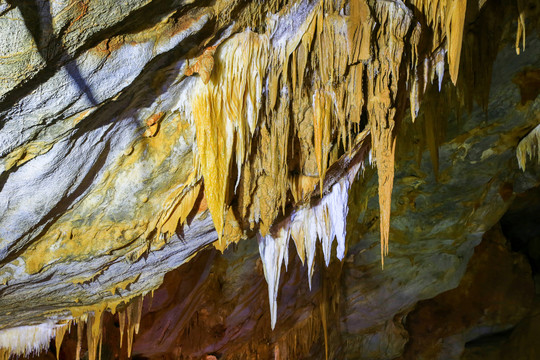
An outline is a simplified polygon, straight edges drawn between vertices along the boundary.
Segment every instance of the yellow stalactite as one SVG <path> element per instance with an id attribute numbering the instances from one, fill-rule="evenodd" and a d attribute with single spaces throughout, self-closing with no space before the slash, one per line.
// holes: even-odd
<path id="1" fill-rule="evenodd" d="M 127 356 L 131 357 L 132 352 L 133 342 L 134 335 L 138 333 L 142 314 L 143 296 L 138 296 L 133 298 L 130 302 L 123 310 L 119 312 L 121 343 L 122 345 L 123 334 L 126 333 L 127 345 Z"/>
<path id="2" fill-rule="evenodd" d="M 68 321 L 68 323 L 64 325 L 60 325 L 56 327 L 55 345 L 56 347 L 56 356 L 57 360 L 59 360 L 60 349 L 66 332 L 71 326 L 71 321 Z"/>
<path id="3" fill-rule="evenodd" d="M 387 89 L 375 97 L 369 106 L 370 112 L 369 117 L 372 141 L 372 147 L 373 155 L 376 160 L 378 179 L 378 189 L 380 213 L 381 256 L 381 263 L 384 268 L 384 257 L 388 255 L 388 249 L 390 222 L 391 202 L 391 195 L 393 187 L 395 150 L 395 134 L 393 133 L 395 125 L 394 117 L 395 113 L 395 109 L 390 108 L 390 95 Z"/>
<path id="4" fill-rule="evenodd" d="M 289 101 L 281 101 L 277 111 L 274 112 L 272 118 L 272 123 L 270 131 L 270 137 L 271 151 L 270 153 L 272 166 L 271 167 L 270 175 L 273 181 L 273 186 L 276 190 L 276 194 L 278 202 L 283 212 L 285 211 L 287 196 L 287 192 L 289 188 L 288 183 L 288 168 L 287 157 L 288 153 L 289 129 L 287 118 L 289 111 Z"/>
<path id="5" fill-rule="evenodd" d="M 304 229 L 300 227 L 299 227 L 297 231 L 293 233 L 292 231 L 291 233 L 291 237 L 293 240 L 295 244 L 297 251 L 297 253 L 302 263 L 302 266 L 305 262 L 305 252 L 306 254 L 305 245 L 305 238 Z"/>
<path id="6" fill-rule="evenodd" d="M 328 164 L 328 157 L 331 145 L 331 139 L 330 137 L 332 129 L 332 104 L 329 96 L 321 91 L 316 91 L 314 96 L 313 105 L 314 110 L 313 115 L 314 141 L 314 146 L 320 182 L 321 196 L 323 196 L 323 184 Z"/>
<path id="7" fill-rule="evenodd" d="M 527 158 L 533 159 L 535 156 L 540 163 L 540 125 L 537 125 L 534 129 L 527 134 L 519 143 L 516 150 L 516 155 L 520 169 L 525 171 Z"/>
<path id="8" fill-rule="evenodd" d="M 236 243 L 245 237 L 243 232 L 237 219 L 231 207 L 226 212 L 224 226 L 223 237 L 223 241 L 219 241 L 219 240 L 214 243 L 214 247 L 219 251 L 224 252 L 227 247 L 232 243 Z"/>
<path id="9" fill-rule="evenodd" d="M 0 360 L 9 360 L 11 353 L 10 349 L 4 348 L 0 348 Z"/>
<path id="10" fill-rule="evenodd" d="M 308 195 L 310 195 L 313 191 L 315 189 L 316 183 L 320 181 L 320 179 L 315 177 L 302 175 L 297 175 L 290 178 L 289 182 L 291 186 L 290 189 L 294 199 L 295 203 L 303 202 L 307 200 Z"/>
<path id="11" fill-rule="evenodd" d="M 140 321 L 142 317 L 143 295 L 131 295 L 131 297 L 123 298 L 112 301 L 99 303 L 94 305 L 70 308 L 73 320 L 77 325 L 77 336 L 76 359 L 80 360 L 85 323 L 86 323 L 86 333 L 88 353 L 88 360 L 99 360 L 101 357 L 101 350 L 103 342 L 102 324 L 104 312 L 109 311 L 113 314 L 118 313 L 120 338 L 120 347 L 121 349 L 125 337 L 127 340 L 127 356 L 131 357 L 133 342 L 133 336 L 139 332 Z M 71 325 L 71 321 L 66 325 L 60 325 L 56 327 L 56 333 L 57 351 L 59 351 L 63 336 Z"/>
<path id="12" fill-rule="evenodd" d="M 399 70 L 402 58 L 404 38 L 409 29 L 411 19 L 409 14 L 404 9 L 393 3 L 378 3 L 377 12 L 382 25 L 379 29 L 377 36 L 379 48 L 379 59 L 372 61 L 368 66 L 368 102 L 367 106 L 369 126 L 371 131 L 372 149 L 376 163 L 378 175 L 378 189 L 380 213 L 381 259 L 382 268 L 384 266 L 384 257 L 388 255 L 388 247 L 390 227 L 391 197 L 393 186 L 396 137 L 395 131 L 396 123 L 396 112 L 395 97 L 397 93 Z"/>
<path id="13" fill-rule="evenodd" d="M 76 360 L 80 360 L 81 356 L 82 343 L 84 327 L 85 319 L 78 318 L 77 323 L 77 336 L 76 355 Z"/>
<path id="14" fill-rule="evenodd" d="M 87 327 L 87 334 L 88 356 L 88 360 L 96 360 L 96 356 L 99 350 L 99 345 L 101 341 L 102 335 L 102 320 L 103 312 L 105 311 L 106 305 L 101 308 L 97 308 L 92 315 L 92 313 L 88 314 Z"/>
<path id="15" fill-rule="evenodd" d="M 158 233 L 164 233 L 170 236 L 176 232 L 177 227 L 185 222 L 187 217 L 192 211 L 194 207 L 195 203 L 199 196 L 201 189 L 201 183 L 197 183 L 184 194 L 171 209 L 162 220 L 162 224 L 157 228 L 159 229 Z"/>
<path id="16" fill-rule="evenodd" d="M 222 101 L 210 101 L 207 97 L 202 96 L 193 110 L 196 123 L 196 133 L 201 169 L 205 182 L 205 194 L 210 211 L 219 237 L 221 238 L 223 225 L 223 215 L 226 198 L 232 151 L 232 139 L 227 133 L 233 130 L 227 131 L 227 124 L 222 121 L 221 112 L 223 105 Z"/>
<path id="17" fill-rule="evenodd" d="M 516 36 L 516 44 L 515 42 L 516 53 L 519 55 L 521 51 L 525 51 L 526 31 L 525 21 L 526 15 L 525 10 L 527 5 L 525 0 L 518 0 L 517 3 L 518 11 L 519 13 L 517 21 L 518 24 Z M 520 42 L 522 42 L 521 47 L 522 49 L 520 50 Z"/>
<path id="18" fill-rule="evenodd" d="M 362 88 L 363 84 L 363 68 L 364 68 L 362 64 L 358 64 L 351 67 L 351 73 L 348 85 L 347 91 L 348 97 L 347 106 L 349 118 L 348 126 L 349 138 L 351 138 L 351 128 L 352 124 L 356 124 L 360 123 L 360 121 L 364 103 L 364 96 Z M 352 141 L 348 141 L 350 146 L 352 143 Z"/>
<path id="19" fill-rule="evenodd" d="M 223 233 L 224 219 L 231 175 L 232 155 L 236 155 L 236 166 L 240 169 L 250 148 L 251 138 L 258 122 L 258 114 L 261 104 L 262 82 L 266 68 L 268 37 L 250 32 L 245 32 L 234 36 L 216 50 L 212 75 L 207 85 L 202 84 L 192 103 L 193 116 L 196 128 L 196 137 L 199 161 L 204 182 L 206 199 L 220 242 Z M 242 176 L 239 170 L 237 176 Z"/>
<path id="20" fill-rule="evenodd" d="M 127 318 L 127 313 L 124 311 L 119 311 L 118 314 L 119 322 L 120 342 L 120 348 L 122 348 L 124 334 L 126 330 Z"/>
<path id="21" fill-rule="evenodd" d="M 379 143 L 378 151 L 377 168 L 379 179 L 378 191 L 379 195 L 381 238 L 381 256 L 382 264 L 384 267 L 384 256 L 388 256 L 389 248 L 390 212 L 391 212 L 391 196 L 393 187 L 394 171 L 395 145 L 395 138 L 392 139 L 389 131 L 385 131 L 380 134 L 385 139 Z M 381 143 L 386 144 L 381 146 Z"/>
<path id="22" fill-rule="evenodd" d="M 447 23 L 446 30 L 448 41 L 448 55 L 449 71 L 452 82 L 456 84 L 458 75 L 464 27 L 466 7 L 467 7 L 467 0 L 454 0 L 449 10 L 449 20 Z"/>
<path id="23" fill-rule="evenodd" d="M 372 24 L 373 24 L 370 14 L 370 9 L 366 0 L 350 0 L 350 15 L 348 21 L 348 34 L 349 62 L 352 63 L 368 60 L 370 56 L 370 41 Z"/>

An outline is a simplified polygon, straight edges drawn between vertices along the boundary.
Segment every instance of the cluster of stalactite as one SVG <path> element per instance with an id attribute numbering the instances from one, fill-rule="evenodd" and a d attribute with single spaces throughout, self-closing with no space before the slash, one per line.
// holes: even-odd
<path id="1" fill-rule="evenodd" d="M 326 173 L 339 159 L 358 151 L 359 142 L 371 140 L 372 158 L 379 175 L 379 190 L 382 262 L 388 251 L 391 195 L 393 184 L 396 137 L 408 106 L 413 123 L 419 112 L 421 100 L 434 82 L 441 91 L 447 62 L 450 81 L 457 85 L 459 71 L 467 1 L 415 1 L 410 8 L 400 1 L 379 1 L 355 0 L 349 2 L 325 1 L 295 4 L 270 17 L 264 32 L 245 31 L 231 37 L 218 46 L 208 47 L 188 68 L 186 74 L 200 73 L 201 81 L 195 89 L 190 109 L 185 111 L 197 129 L 197 155 L 194 166 L 204 180 L 204 195 L 219 237 L 216 247 L 223 250 L 232 242 L 258 233 L 263 237 L 267 236 L 280 218 L 307 204 L 316 193 L 322 196 L 330 191 L 330 186 L 325 186 Z M 437 141 L 437 126 L 431 118 L 428 125 L 434 128 L 427 134 L 429 149 L 436 153 Z M 423 15 L 421 22 L 415 11 Z"/>
<path id="2" fill-rule="evenodd" d="M 341 261 L 345 254 L 345 227 L 349 186 L 367 162 L 377 167 L 379 186 L 381 253 L 382 265 L 389 250 L 390 216 L 397 137 L 408 107 L 412 122 L 418 116 L 424 94 L 429 91 L 440 91 L 446 74 L 453 84 L 467 88 L 467 79 L 460 80 L 461 51 L 471 51 L 463 41 L 466 15 L 470 5 L 467 0 L 414 0 L 408 5 L 401 1 L 334 0 L 277 4 L 280 12 L 266 14 L 265 21 L 258 19 L 258 31 L 246 29 L 201 50 L 199 54 L 188 60 L 179 81 L 190 76 L 200 76 L 189 96 L 182 98 L 182 116 L 197 129 L 193 171 L 185 183 L 174 190 L 147 232 L 157 243 L 173 234 L 193 210 L 197 200 L 203 194 L 219 237 L 214 246 L 223 251 L 231 243 L 256 235 L 268 285 L 272 328 L 276 322 L 276 301 L 282 264 L 287 265 L 289 239 L 293 240 L 302 263 L 307 263 L 310 283 L 317 241 L 321 242 L 326 266 L 330 262 L 333 240 L 337 240 L 336 255 Z M 47 345 L 50 338 L 56 335 L 58 348 L 70 323 L 4 330 L 0 337 L 0 359 L 16 354 L 34 352 Z M 115 308 L 106 304 L 95 309 L 82 309 L 74 316 L 80 329 L 86 322 L 89 360 L 95 360 L 101 341 L 101 313 Z M 140 318 L 141 300 L 136 300 L 119 312 L 120 326 L 130 349 Z M 421 112 L 426 130 L 426 142 L 437 164 L 438 126 L 433 113 L 438 104 L 430 104 Z M 524 167 L 526 157 L 538 148 L 538 130 L 519 147 L 520 166 Z M 524 50 L 525 10 L 520 6 L 516 49 Z M 159 113 L 148 118 L 145 138 L 156 135 L 158 121 L 171 114 Z M 29 341 L 19 344 L 22 332 Z"/>
<path id="3" fill-rule="evenodd" d="M 219 238 L 215 246 L 222 250 L 230 243 L 257 232 L 268 285 L 273 328 L 275 323 L 277 290 L 282 263 L 287 263 L 289 237 L 294 240 L 298 254 L 303 261 L 307 254 L 308 274 L 312 273 L 312 259 L 317 239 L 322 243 L 327 265 L 334 237 L 338 239 L 337 258 L 343 259 L 348 181 L 343 180 L 335 185 L 327 181 L 327 171 L 342 158 L 351 156 L 361 148 L 359 144 L 370 140 L 370 159 L 377 167 L 379 186 L 381 253 L 382 267 L 389 250 L 390 213 L 397 136 L 408 106 L 412 123 L 417 118 L 424 93 L 433 88 L 441 90 L 446 69 L 451 82 L 465 92 L 469 79 L 458 83 L 463 46 L 467 52 L 475 45 L 463 42 L 467 12 L 472 19 L 487 4 L 483 2 L 472 7 L 466 0 L 444 1 L 414 1 L 408 6 L 400 1 L 381 1 L 353 0 L 346 2 L 324 0 L 310 4 L 301 3 L 283 10 L 278 16 L 294 18 L 294 22 L 270 21 L 264 33 L 256 33 L 248 30 L 234 36 L 216 49 L 213 62 L 208 60 L 209 50 L 205 50 L 200 61 L 208 66 L 201 73 L 200 89 L 193 98 L 193 120 L 197 130 L 198 167 L 204 180 L 205 195 Z M 435 173 L 438 167 L 438 143 L 442 137 L 436 114 L 438 104 L 431 103 L 423 110 L 427 146 L 431 152 Z M 524 47 L 524 6 L 518 3 L 518 24 L 516 51 Z M 482 86 L 480 93 L 489 91 L 490 69 L 477 78 L 475 90 Z M 352 167 L 344 178 L 353 178 L 359 167 Z M 330 200 L 317 202 L 312 199 L 315 193 Z M 488 48 L 485 56 L 494 58 L 495 52 Z M 464 62 L 465 71 L 478 67 Z"/>
<path id="4" fill-rule="evenodd" d="M 120 349 L 124 340 L 127 344 L 127 358 L 131 357 L 134 336 L 138 333 L 142 314 L 143 296 L 137 296 L 132 299 L 127 299 L 121 303 L 113 304 L 106 303 L 84 309 L 78 308 L 71 309 L 73 317 L 61 323 L 51 322 L 33 326 L 23 326 L 2 330 L 0 334 L 0 359 L 7 360 L 11 355 L 26 356 L 37 355 L 42 349 L 48 349 L 51 339 L 55 338 L 56 355 L 59 360 L 62 343 L 66 333 L 76 328 L 77 338 L 77 344 L 74 359 L 80 360 L 84 354 L 80 353 L 83 347 L 83 341 L 86 340 L 88 360 L 101 359 L 103 336 L 102 318 L 106 310 L 118 313 L 120 338 Z M 86 339 L 82 338 L 86 332 Z"/>

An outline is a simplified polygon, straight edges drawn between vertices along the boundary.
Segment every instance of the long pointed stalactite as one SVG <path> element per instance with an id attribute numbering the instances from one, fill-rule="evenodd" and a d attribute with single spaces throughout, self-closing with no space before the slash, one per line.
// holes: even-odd
<path id="1" fill-rule="evenodd" d="M 367 69 L 368 77 L 368 102 L 367 107 L 369 119 L 369 125 L 372 136 L 372 149 L 377 168 L 379 185 L 380 226 L 381 238 L 381 263 L 384 268 L 384 257 L 388 255 L 388 247 L 390 224 L 391 198 L 394 175 L 394 163 L 396 143 L 396 121 L 400 121 L 396 117 L 396 97 L 398 93 L 398 84 L 400 80 L 400 71 L 403 53 L 407 35 L 411 24 L 411 15 L 408 9 L 393 2 L 381 2 L 377 4 L 376 13 L 380 17 L 378 21 L 381 25 L 377 34 L 377 58 L 369 64 Z"/>

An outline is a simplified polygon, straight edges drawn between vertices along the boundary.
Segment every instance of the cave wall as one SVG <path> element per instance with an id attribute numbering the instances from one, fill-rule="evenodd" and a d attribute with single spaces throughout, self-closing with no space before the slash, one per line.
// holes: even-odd
<path id="1" fill-rule="evenodd" d="M 6 1 L 0 3 L 3 61 L 0 103 L 0 346 L 20 355 L 42 351 L 40 357 L 52 356 L 64 339 L 62 356 L 114 357 L 253 358 L 456 358 L 473 354 L 464 345 L 480 337 L 512 328 L 535 309 L 531 270 L 524 256 L 510 251 L 496 224 L 516 197 L 538 185 L 538 168 L 531 154 L 516 158 L 517 144 L 538 125 L 540 104 L 537 99 L 540 51 L 534 2 L 460 2 L 460 11 L 414 2 L 249 2 L 235 1 L 173 2 L 128 1 L 112 6 L 103 2 Z M 318 229 L 313 237 L 292 232 L 301 214 L 310 214 L 305 223 Z M 483 285 L 501 278 L 500 288 L 487 288 L 502 304 L 484 302 Z M 347 214 L 345 244 L 334 229 L 338 213 Z M 330 202 L 336 188 L 346 189 L 340 203 Z M 493 261 L 501 268 L 484 279 Z M 525 339 L 536 324 L 522 325 Z M 526 12 L 529 32 L 521 39 L 523 27 Z M 491 306 L 494 316 L 478 315 Z M 479 309 L 462 310 L 477 301 Z M 511 290 L 517 280 L 521 292 Z M 437 312 L 455 314 L 444 319 Z"/>

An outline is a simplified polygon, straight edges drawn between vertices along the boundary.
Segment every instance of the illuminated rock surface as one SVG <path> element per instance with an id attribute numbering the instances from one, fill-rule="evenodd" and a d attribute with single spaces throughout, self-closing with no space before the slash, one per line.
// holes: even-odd
<path id="1" fill-rule="evenodd" d="M 0 0 L 0 360 L 14 354 L 69 358 L 128 357 L 204 359 L 237 358 L 425 359 L 494 356 L 504 358 L 510 352 L 534 359 L 533 335 L 538 328 L 534 278 L 540 270 L 536 239 L 515 231 L 529 212 L 514 198 L 533 193 L 539 184 L 540 72 L 539 5 L 533 1 L 314 1 L 193 1 L 132 0 L 112 3 L 101 1 Z M 478 339 L 502 332 L 504 339 L 486 346 Z"/>

